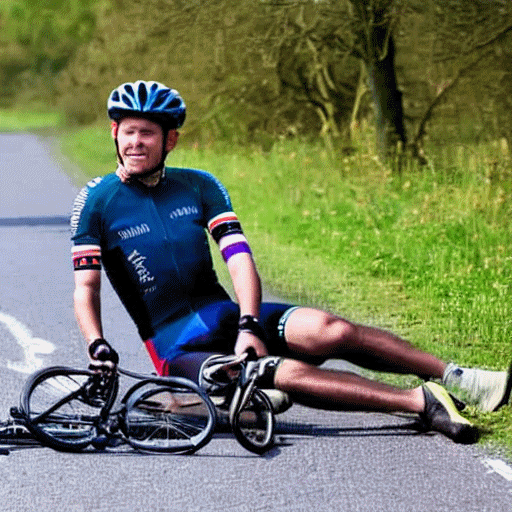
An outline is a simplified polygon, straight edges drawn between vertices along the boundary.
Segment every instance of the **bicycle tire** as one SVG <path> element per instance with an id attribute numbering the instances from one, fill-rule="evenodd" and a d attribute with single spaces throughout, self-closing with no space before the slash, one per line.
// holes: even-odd
<path id="1" fill-rule="evenodd" d="M 235 392 L 229 412 L 229 419 L 232 431 L 238 441 L 243 447 L 252 452 L 258 454 L 262 454 L 269 450 L 274 444 L 274 433 L 275 419 L 271 403 L 267 395 L 257 388 L 253 390 L 251 396 L 243 408 L 239 409 L 237 405 L 241 391 L 238 387 Z"/>
<path id="2" fill-rule="evenodd" d="M 112 386 L 109 395 L 103 403 L 94 403 L 84 398 L 83 391 L 85 386 L 89 381 L 94 372 L 64 367 L 52 367 L 41 370 L 32 375 L 26 383 L 22 391 L 20 400 L 21 411 L 25 419 L 27 428 L 41 444 L 60 451 L 77 452 L 84 450 L 98 436 L 97 427 L 101 414 L 110 409 L 117 393 L 117 386 Z"/>
<path id="3" fill-rule="evenodd" d="M 127 394 L 124 400 L 126 404 L 121 425 L 121 429 L 128 443 L 134 448 L 141 451 L 168 453 L 193 453 L 207 444 L 213 436 L 216 420 L 216 413 L 214 405 L 204 391 L 191 381 L 184 378 L 162 378 L 148 379 L 135 385 Z"/>

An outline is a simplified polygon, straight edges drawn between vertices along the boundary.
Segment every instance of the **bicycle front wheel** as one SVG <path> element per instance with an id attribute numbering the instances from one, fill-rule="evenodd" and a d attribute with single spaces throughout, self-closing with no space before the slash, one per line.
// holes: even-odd
<path id="1" fill-rule="evenodd" d="M 270 449 L 274 443 L 274 415 L 271 403 L 269 399 L 265 393 L 258 389 L 254 389 L 250 398 L 241 410 L 236 406 L 241 392 L 239 387 L 235 393 L 229 413 L 229 419 L 233 433 L 241 445 L 253 453 L 262 454 Z"/>
<path id="2" fill-rule="evenodd" d="M 146 381 L 143 386 L 138 385 L 133 393 L 128 392 L 122 430 L 129 444 L 139 450 L 152 452 L 183 453 L 193 453 L 208 443 L 213 435 L 216 417 L 215 408 L 208 396 L 195 384 L 185 379 L 164 378 Z"/>
<path id="3" fill-rule="evenodd" d="M 23 389 L 21 396 L 21 411 L 25 419 L 27 427 L 39 442 L 56 450 L 76 452 L 83 450 L 98 436 L 96 427 L 100 413 L 105 404 L 97 403 L 91 403 L 84 394 L 84 390 L 92 375 L 91 371 L 60 367 L 53 367 L 39 371 L 29 378 Z"/>

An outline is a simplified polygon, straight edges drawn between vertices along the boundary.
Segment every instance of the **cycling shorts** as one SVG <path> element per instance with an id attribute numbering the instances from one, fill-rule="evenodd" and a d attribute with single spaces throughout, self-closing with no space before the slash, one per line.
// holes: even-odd
<path id="1" fill-rule="evenodd" d="M 240 313 L 238 305 L 231 301 L 220 301 L 208 305 L 176 321 L 165 325 L 159 329 L 154 337 L 145 341 L 146 346 L 156 370 L 159 375 L 171 375 L 183 377 L 198 382 L 199 370 L 203 362 L 213 354 L 233 354 L 238 332 L 238 324 Z M 265 344 L 270 355 L 283 356 L 289 356 L 289 350 L 284 335 L 284 327 L 289 315 L 296 307 L 289 304 L 275 303 L 262 303 L 260 310 L 260 323 L 265 330 L 266 336 Z"/>

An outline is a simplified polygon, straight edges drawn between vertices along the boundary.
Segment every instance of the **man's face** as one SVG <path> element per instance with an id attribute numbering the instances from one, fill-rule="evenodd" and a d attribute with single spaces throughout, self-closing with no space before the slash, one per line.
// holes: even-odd
<path id="1" fill-rule="evenodd" d="M 146 119 L 128 117 L 123 119 L 111 129 L 114 139 L 117 135 L 118 146 L 125 170 L 131 175 L 141 175 L 154 168 L 161 162 L 162 158 L 164 141 L 163 140 L 163 131 L 160 125 Z"/>

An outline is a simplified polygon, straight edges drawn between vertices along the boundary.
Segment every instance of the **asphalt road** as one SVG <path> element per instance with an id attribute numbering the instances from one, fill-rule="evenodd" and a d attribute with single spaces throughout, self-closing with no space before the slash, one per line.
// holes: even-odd
<path id="1" fill-rule="evenodd" d="M 419 434 L 412 428 L 413 416 L 317 411 L 296 406 L 278 418 L 278 445 L 262 458 L 246 451 L 227 433 L 217 433 L 212 442 L 193 456 L 145 456 L 123 448 L 107 453 L 65 454 L 41 447 L 13 448 L 8 455 L 0 455 L 0 511 L 55 511 L 78 512 L 121 511 L 313 511 L 496 512 L 512 510 L 512 471 L 506 461 L 478 446 L 458 446 L 439 435 Z M 69 230 L 66 222 L 76 190 L 62 170 L 70 164 L 50 150 L 49 142 L 29 134 L 0 134 L 0 301 L 0 325 L 2 381 L 0 412 L 6 418 L 9 407 L 17 404 L 19 392 L 29 373 L 40 367 L 58 364 L 82 366 L 86 363 L 83 344 L 73 316 Z M 120 351 L 123 365 L 136 370 L 151 371 L 150 363 L 127 316 L 107 285 L 103 286 L 105 327 L 108 336 Z"/>

